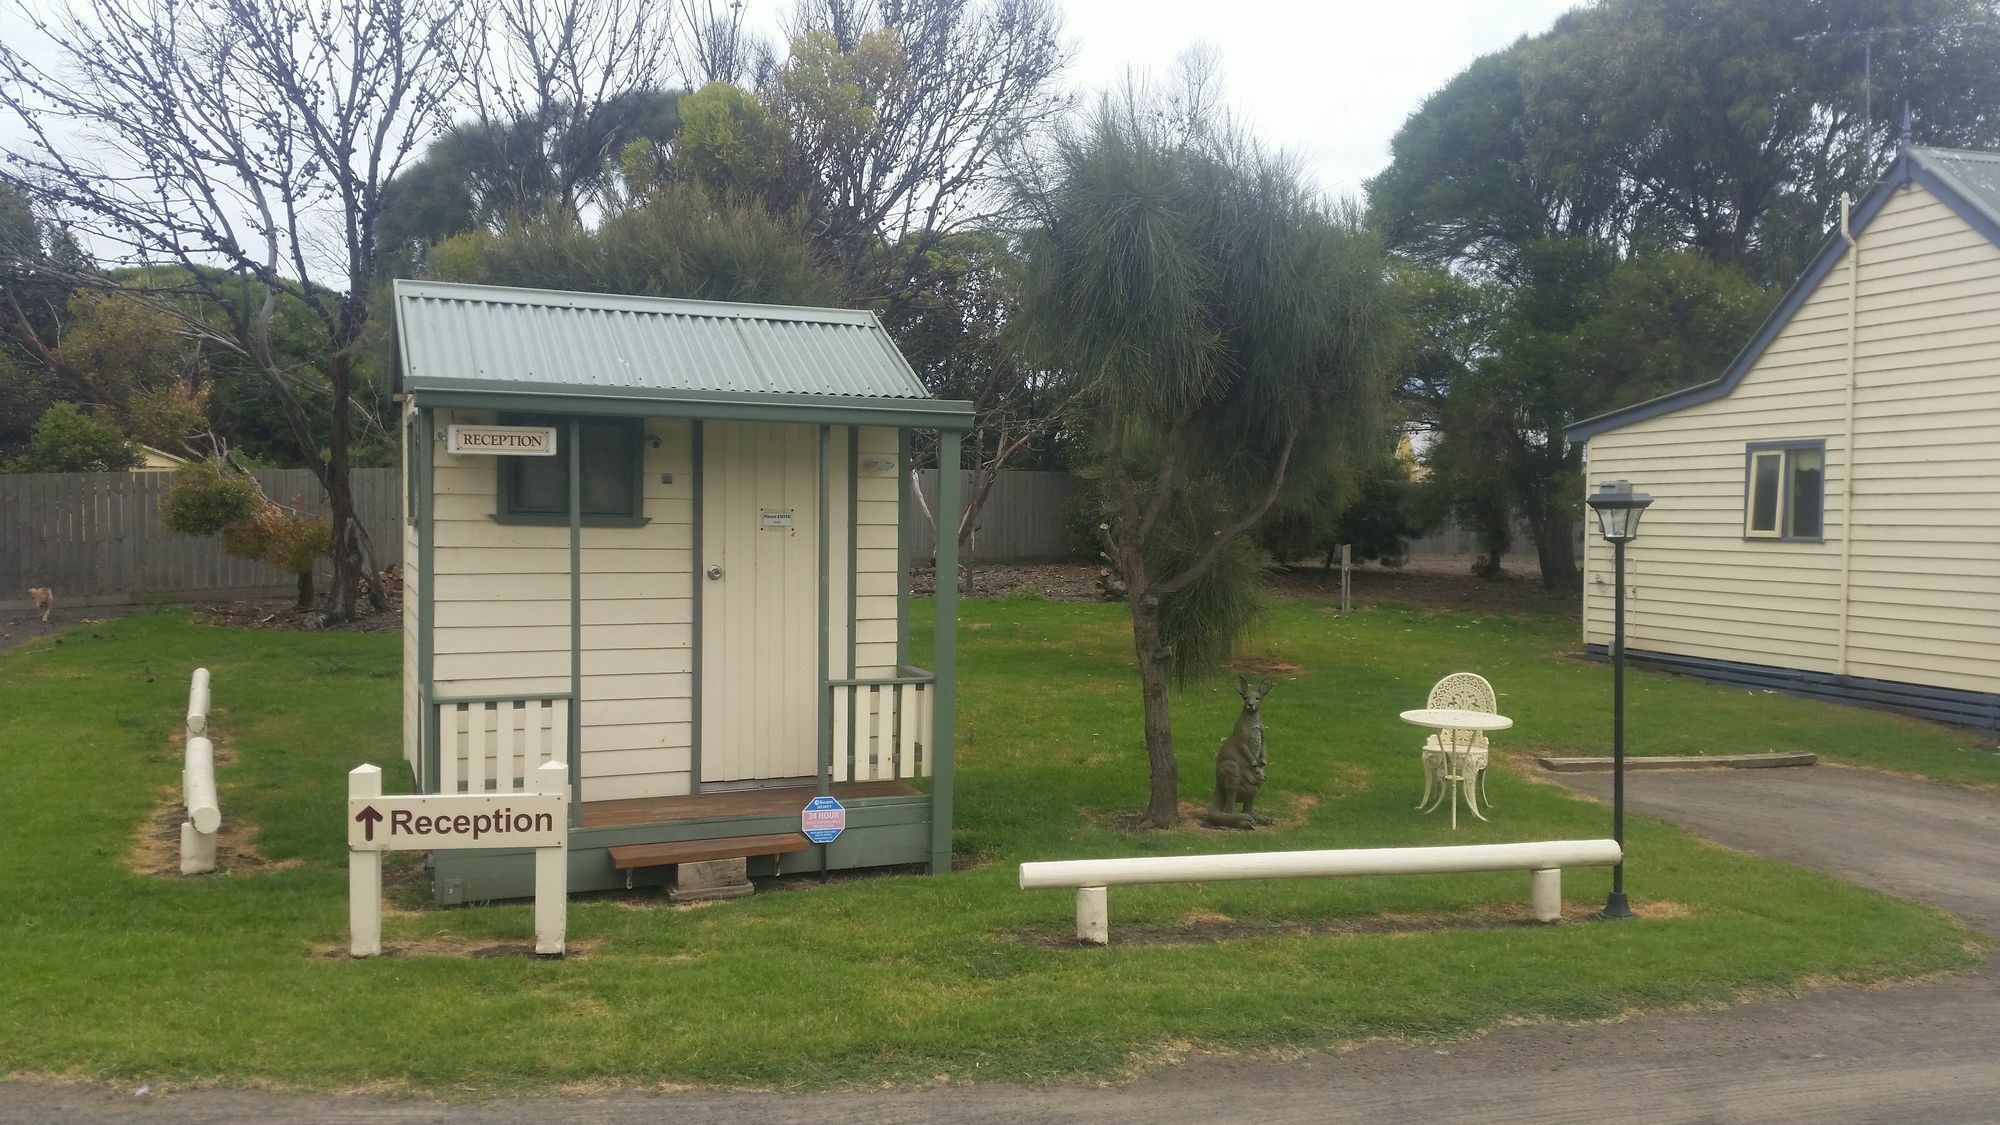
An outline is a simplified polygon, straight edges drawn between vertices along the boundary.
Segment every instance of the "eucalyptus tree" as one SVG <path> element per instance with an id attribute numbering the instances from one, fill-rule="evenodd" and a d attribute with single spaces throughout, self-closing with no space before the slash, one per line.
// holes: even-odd
<path id="1" fill-rule="evenodd" d="M 1308 487 L 1356 445 L 1379 436 L 1392 322 L 1386 262 L 1375 239 L 1307 188 L 1295 166 L 1239 134 L 1196 97 L 1172 103 L 1129 89 L 1055 136 L 1044 159 L 1021 175 L 1017 199 L 1028 222 L 1026 308 L 1032 361 L 1074 375 L 1095 437 L 1091 470 L 1103 480 L 1106 500 L 1098 531 L 1105 556 L 1125 585 L 1141 684 L 1150 784 L 1146 821 L 1161 828 L 1178 824 L 1178 778 L 1169 705 L 1170 681 L 1204 672 L 1229 652 L 1262 568 L 1249 536 L 1288 488 Z"/>
<path id="2" fill-rule="evenodd" d="M 1569 421 L 1717 375 L 1771 299 L 1748 288 L 1783 286 L 1799 273 L 1837 217 L 1842 194 L 1860 194 L 1893 155 L 1902 101 L 1912 108 L 1910 139 L 1919 143 L 1991 148 L 2000 136 L 2000 5 L 1993 0 L 1601 0 L 1560 17 L 1549 31 L 1474 62 L 1425 101 L 1392 140 L 1392 162 L 1369 186 L 1372 218 L 1399 254 L 1493 290 L 1494 321 L 1480 354 L 1445 386 L 1439 481 L 1464 483 L 1460 506 L 1492 521 L 1508 506 L 1532 527 L 1544 584 L 1554 588 L 1576 581 L 1571 525 L 1579 510 L 1581 457 L 1560 438 Z M 1591 335 L 1619 323 L 1636 332 L 1609 351 Z"/>

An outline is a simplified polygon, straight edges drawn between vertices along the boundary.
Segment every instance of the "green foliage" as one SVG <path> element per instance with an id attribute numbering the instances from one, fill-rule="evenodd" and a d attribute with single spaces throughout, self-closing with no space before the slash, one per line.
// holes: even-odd
<path id="1" fill-rule="evenodd" d="M 94 392 L 105 401 L 123 404 L 133 396 L 187 378 L 197 364 L 195 346 L 170 313 L 123 293 L 77 292 L 69 301 L 67 328 L 56 351 L 62 362 L 88 379 Z"/>
<path id="2" fill-rule="evenodd" d="M 226 552 L 237 557 L 261 561 L 292 574 L 309 574 L 332 547 L 331 524 L 324 518 L 284 510 L 266 498 L 254 479 L 244 474 L 223 471 L 215 462 L 193 462 L 179 469 L 161 507 L 162 527 L 179 534 L 193 536 L 220 535 Z"/>
<path id="3" fill-rule="evenodd" d="M 43 365 L 19 360 L 0 349 L 0 466 L 24 453 L 33 435 L 34 425 L 61 396 L 62 390 L 54 373 Z"/>
<path id="4" fill-rule="evenodd" d="M 1432 261 L 1470 264 L 1510 276 L 1518 249 L 1541 239 L 1581 239 L 1647 250 L 1686 249 L 1742 269 L 1760 284 L 1785 284 L 1800 271 L 1837 213 L 1840 192 L 1860 193 L 1894 152 L 1899 104 L 1914 106 L 1913 140 L 1917 143 L 1987 148 L 2000 141 L 2000 124 L 1989 111 L 2000 91 L 2000 28 L 1989 0 L 1609 0 L 1560 17 L 1550 31 L 1475 62 L 1427 100 L 1392 140 L 1392 164 L 1369 185 L 1373 213 L 1395 245 Z M 1863 119 L 1862 32 L 1874 33 L 1873 120 Z"/>
<path id="5" fill-rule="evenodd" d="M 1159 614 L 1160 634 L 1168 640 L 1167 668 L 1175 683 L 1183 688 L 1216 672 L 1230 658 L 1266 606 L 1265 578 L 1273 563 L 1270 556 L 1253 536 L 1231 538 L 1216 560 L 1190 584 L 1160 602 Z M 1203 510 L 1196 503 L 1180 507 L 1167 515 L 1161 533 L 1151 541 L 1148 562 L 1154 573 L 1175 574 L 1191 566 L 1222 514 Z"/>
<path id="6" fill-rule="evenodd" d="M 259 504 L 249 517 L 223 528 L 222 537 L 225 551 L 238 557 L 262 561 L 277 569 L 294 574 L 308 574 L 332 546 L 331 525 L 327 519 L 298 513 L 286 512 L 267 502 Z"/>
<path id="7" fill-rule="evenodd" d="M 1364 478 L 1353 500 L 1342 508 L 1332 537 L 1332 545 L 1349 544 L 1355 563 L 1381 561 L 1386 565 L 1397 566 L 1406 561 L 1408 540 L 1422 533 L 1422 525 L 1415 515 L 1412 504 L 1413 486 L 1402 464 L 1390 460 Z"/>
<path id="8" fill-rule="evenodd" d="M 1248 618 L 1229 611 L 1199 629 L 1200 609 L 1249 606 L 1249 592 L 1223 598 L 1213 588 L 1182 611 L 1171 602 L 1191 595 L 1210 545 L 1248 512 L 1254 525 L 1275 479 L 1294 495 L 1308 495 L 1350 467 L 1357 450 L 1380 434 L 1392 318 L 1380 247 L 1351 217 L 1328 207 L 1303 184 L 1293 166 L 1211 121 L 1176 119 L 1132 93 L 1104 102 L 1075 129 L 1056 138 L 1044 176 L 1021 185 L 1021 203 L 1037 222 L 1026 236 L 1031 357 L 1082 380 L 1086 412 L 1098 419 L 1086 456 L 1104 479 L 1115 559 L 1136 599 L 1158 598 L 1164 638 L 1183 677 L 1228 652 L 1217 640 Z M 1253 582 L 1260 569 L 1239 553 L 1221 578 Z M 1147 573 L 1134 573 L 1122 552 L 1135 552 Z M 1147 521 L 1149 507 L 1172 517 Z M 1135 499 L 1123 502 L 1122 477 Z"/>
<path id="9" fill-rule="evenodd" d="M 1382 458 L 1356 472 L 1327 479 L 1313 493 L 1298 495 L 1271 516 L 1258 533 L 1258 540 L 1275 559 L 1290 562 L 1306 557 L 1324 558 L 1329 567 L 1337 560 L 1338 546 L 1349 545 L 1355 562 L 1381 561 L 1394 567 L 1406 560 L 1407 540 L 1421 533 L 1423 524 L 1412 511 L 1411 464 L 1397 456 Z"/>
<path id="10" fill-rule="evenodd" d="M 230 527 L 250 520 L 265 502 L 254 480 L 241 474 L 225 474 L 212 461 L 191 462 L 177 470 L 172 484 L 161 504 L 161 526 L 178 534 L 199 537 L 222 534 Z"/>
<path id="11" fill-rule="evenodd" d="M 479 230 L 456 236 L 432 250 L 429 275 L 444 280 L 707 299 L 818 305 L 840 304 L 839 285 L 822 270 L 800 218 L 772 214 L 756 204 L 722 204 L 692 184 L 671 184 L 636 205 L 609 216 L 595 229 L 585 230 L 559 216 L 541 216 L 512 223 L 497 231 Z"/>
<path id="12" fill-rule="evenodd" d="M 492 229 L 525 217 L 554 213 L 580 225 L 580 208 L 587 203 L 613 204 L 620 194 L 621 155 L 635 147 L 668 149 L 680 127 L 679 92 L 638 89 L 611 96 L 586 113 L 564 100 L 552 100 L 538 112 L 500 123 L 462 122 L 446 130 L 426 151 L 386 185 L 377 241 L 381 249 L 379 275 L 409 276 L 428 271 L 428 248 L 455 235 L 479 229 Z"/>
<path id="13" fill-rule="evenodd" d="M 137 451 L 116 427 L 82 410 L 73 403 L 55 403 L 44 412 L 36 424 L 26 451 L 6 464 L 6 472 L 14 473 L 104 472 L 129 470 L 139 462 Z"/>
<path id="14" fill-rule="evenodd" d="M 1452 504 L 1492 546 L 1504 542 L 1510 509 L 1533 529 L 1545 584 L 1574 582 L 1570 528 L 1580 493 L 1580 460 L 1560 439 L 1565 426 L 1596 413 L 1719 376 L 1774 298 L 1766 290 L 1790 283 L 1824 242 L 1843 193 L 1861 194 L 1894 152 L 1895 106 L 1905 99 L 1916 109 L 1913 142 L 1988 148 L 2000 142 L 2000 21 L 1990 0 L 1605 0 L 1560 17 L 1549 31 L 1474 62 L 1428 99 L 1392 140 L 1392 164 L 1370 184 L 1370 216 L 1398 252 L 1436 272 L 1412 283 L 1419 305 L 1439 315 L 1418 317 L 1404 390 L 1412 415 L 1441 432 L 1432 463 L 1438 488 L 1458 490 Z M 1863 42 L 1874 43 L 1873 119 L 1864 115 Z"/>
<path id="15" fill-rule="evenodd" d="M 761 199 L 781 211 L 793 201 L 789 184 L 791 157 L 787 127 L 757 96 L 729 83 L 713 82 L 679 100 L 681 127 L 670 160 L 670 175 L 699 185 L 716 198 L 731 200 Z"/>

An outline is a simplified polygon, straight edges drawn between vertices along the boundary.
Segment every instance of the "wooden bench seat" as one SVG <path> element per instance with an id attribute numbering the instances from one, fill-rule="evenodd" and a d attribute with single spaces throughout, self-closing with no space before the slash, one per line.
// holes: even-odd
<path id="1" fill-rule="evenodd" d="M 623 870 L 724 859 L 776 856 L 804 851 L 814 845 L 797 832 L 763 835 L 728 837 L 619 846 L 608 848 L 613 867 Z"/>

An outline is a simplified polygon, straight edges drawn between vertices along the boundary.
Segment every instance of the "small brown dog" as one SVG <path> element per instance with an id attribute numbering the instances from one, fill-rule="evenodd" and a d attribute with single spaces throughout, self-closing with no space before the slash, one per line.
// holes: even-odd
<path id="1" fill-rule="evenodd" d="M 27 591 L 36 608 L 40 613 L 40 619 L 43 624 L 48 624 L 53 607 L 54 601 L 52 589 L 44 587 L 33 587 Z"/>

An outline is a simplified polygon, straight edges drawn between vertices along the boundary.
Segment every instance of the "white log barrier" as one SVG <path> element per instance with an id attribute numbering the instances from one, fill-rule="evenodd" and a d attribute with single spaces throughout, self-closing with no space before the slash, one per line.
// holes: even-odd
<path id="1" fill-rule="evenodd" d="M 192 675 L 186 718 L 186 729 L 189 736 L 207 734 L 207 721 L 210 704 L 210 672 L 204 668 L 197 668 Z"/>
<path id="2" fill-rule="evenodd" d="M 1352 849 L 1037 862 L 1021 864 L 1019 886 L 1026 889 L 1069 888 L 1077 889 L 1077 937 L 1095 945 L 1108 943 L 1108 886 L 1329 876 L 1396 875 L 1521 870 L 1531 871 L 1531 905 L 1536 921 L 1557 921 L 1561 910 L 1560 872 L 1563 867 L 1612 866 L 1621 861 L 1622 851 L 1614 840 L 1605 839 L 1410 848 Z"/>
<path id="3" fill-rule="evenodd" d="M 210 702 L 210 672 L 204 668 L 197 668 L 192 675 L 187 709 L 183 780 L 183 800 L 187 815 L 181 826 L 181 873 L 198 874 L 214 871 L 216 862 L 216 836 L 221 820 L 214 773 L 214 754 L 212 741 L 207 737 Z"/>
<path id="4" fill-rule="evenodd" d="M 348 826 L 350 857 L 350 952 L 356 958 L 381 954 L 382 852 L 410 850 L 535 849 L 535 951 L 555 957 L 565 953 L 566 934 L 568 805 L 567 765 L 551 761 L 534 769 L 528 793 L 488 792 L 458 794 L 382 796 L 380 767 L 365 764 L 349 772 Z"/>

